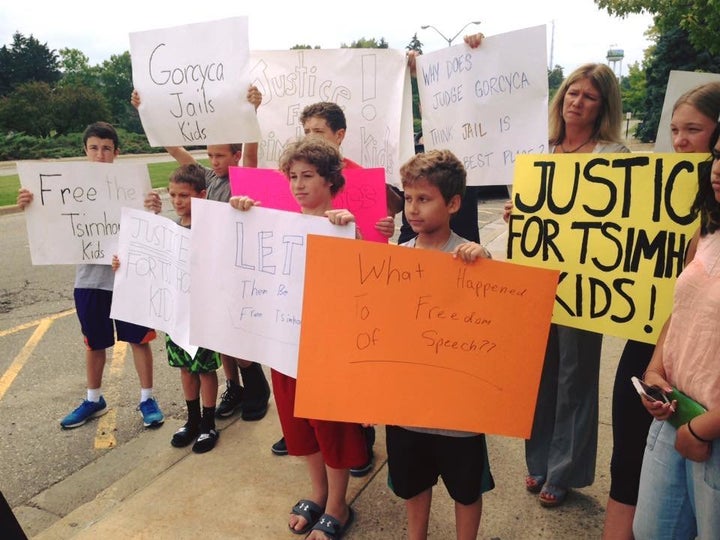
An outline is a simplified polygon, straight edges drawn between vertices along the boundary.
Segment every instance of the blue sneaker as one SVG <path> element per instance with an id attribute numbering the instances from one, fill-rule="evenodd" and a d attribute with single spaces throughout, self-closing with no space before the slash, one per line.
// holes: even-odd
<path id="1" fill-rule="evenodd" d="M 156 400 L 153 398 L 149 398 L 139 404 L 138 411 L 139 409 L 143 417 L 143 423 L 145 427 L 158 427 L 162 425 L 164 421 L 164 416 L 158 405 Z"/>
<path id="2" fill-rule="evenodd" d="M 64 418 L 60 422 L 62 428 L 66 429 L 70 429 L 78 427 L 84 424 L 89 420 L 103 415 L 108 412 L 108 409 L 104 398 L 101 396 L 98 402 L 94 402 L 85 400 L 73 411 Z"/>

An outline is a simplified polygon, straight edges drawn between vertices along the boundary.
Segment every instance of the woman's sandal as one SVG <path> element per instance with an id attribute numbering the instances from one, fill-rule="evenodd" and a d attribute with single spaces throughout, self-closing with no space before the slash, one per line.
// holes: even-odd
<path id="1" fill-rule="evenodd" d="M 298 501 L 291 510 L 291 514 L 302 517 L 306 522 L 305 526 L 300 529 L 296 529 L 288 524 L 288 526 L 291 532 L 298 535 L 306 535 L 314 527 L 324 512 L 324 509 L 314 502 L 310 500 L 303 499 Z"/>
<path id="2" fill-rule="evenodd" d="M 546 478 L 544 475 L 534 475 L 528 474 L 525 478 L 525 486 L 527 491 L 531 493 L 539 493 L 544 485 Z"/>
<path id="3" fill-rule="evenodd" d="M 539 495 L 539 501 L 542 506 L 550 508 L 562 505 L 565 501 L 568 493 L 568 489 L 558 486 L 546 484 L 542 488 Z"/>

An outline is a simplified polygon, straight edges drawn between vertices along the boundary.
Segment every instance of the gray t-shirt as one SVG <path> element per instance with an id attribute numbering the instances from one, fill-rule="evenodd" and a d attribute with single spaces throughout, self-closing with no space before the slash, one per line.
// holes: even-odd
<path id="1" fill-rule="evenodd" d="M 113 291 L 114 273 L 111 265 L 87 264 L 82 264 L 76 266 L 75 288 L 90 289 L 99 289 Z"/>
<path id="2" fill-rule="evenodd" d="M 206 199 L 214 201 L 224 202 L 228 202 L 231 196 L 229 177 L 227 176 L 220 177 L 210 168 L 204 167 L 206 174 L 206 187 L 207 191 L 206 195 Z"/>
<path id="3" fill-rule="evenodd" d="M 416 432 L 441 435 L 452 437 L 470 437 L 478 435 L 478 433 L 462 431 L 431 428 L 424 428 L 405 426 L 401 426 L 405 429 Z M 446 243 L 440 250 L 444 252 L 452 252 L 458 246 L 469 241 L 459 236 L 455 232 L 451 231 L 451 235 Z M 407 247 L 415 247 L 416 237 L 400 245 Z"/>

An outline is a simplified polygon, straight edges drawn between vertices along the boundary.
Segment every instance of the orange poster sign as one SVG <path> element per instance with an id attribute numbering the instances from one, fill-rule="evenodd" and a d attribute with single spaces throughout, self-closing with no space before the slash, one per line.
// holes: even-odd
<path id="1" fill-rule="evenodd" d="M 529 438 L 559 272 L 488 260 L 467 264 L 447 253 L 360 241 L 308 235 L 308 241 L 295 414 L 306 418 L 464 430 Z"/>

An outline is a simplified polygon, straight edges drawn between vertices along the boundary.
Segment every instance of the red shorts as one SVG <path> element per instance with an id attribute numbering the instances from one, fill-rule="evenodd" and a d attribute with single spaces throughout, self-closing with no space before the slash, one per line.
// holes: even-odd
<path id="1" fill-rule="evenodd" d="M 284 438 L 290 455 L 299 456 L 307 456 L 320 451 L 327 466 L 337 469 L 347 469 L 364 465 L 368 460 L 367 448 L 363 431 L 360 424 L 300 418 L 294 416 L 294 405 L 296 389 L 296 380 L 273 369 L 271 372 L 274 396 Z"/>

